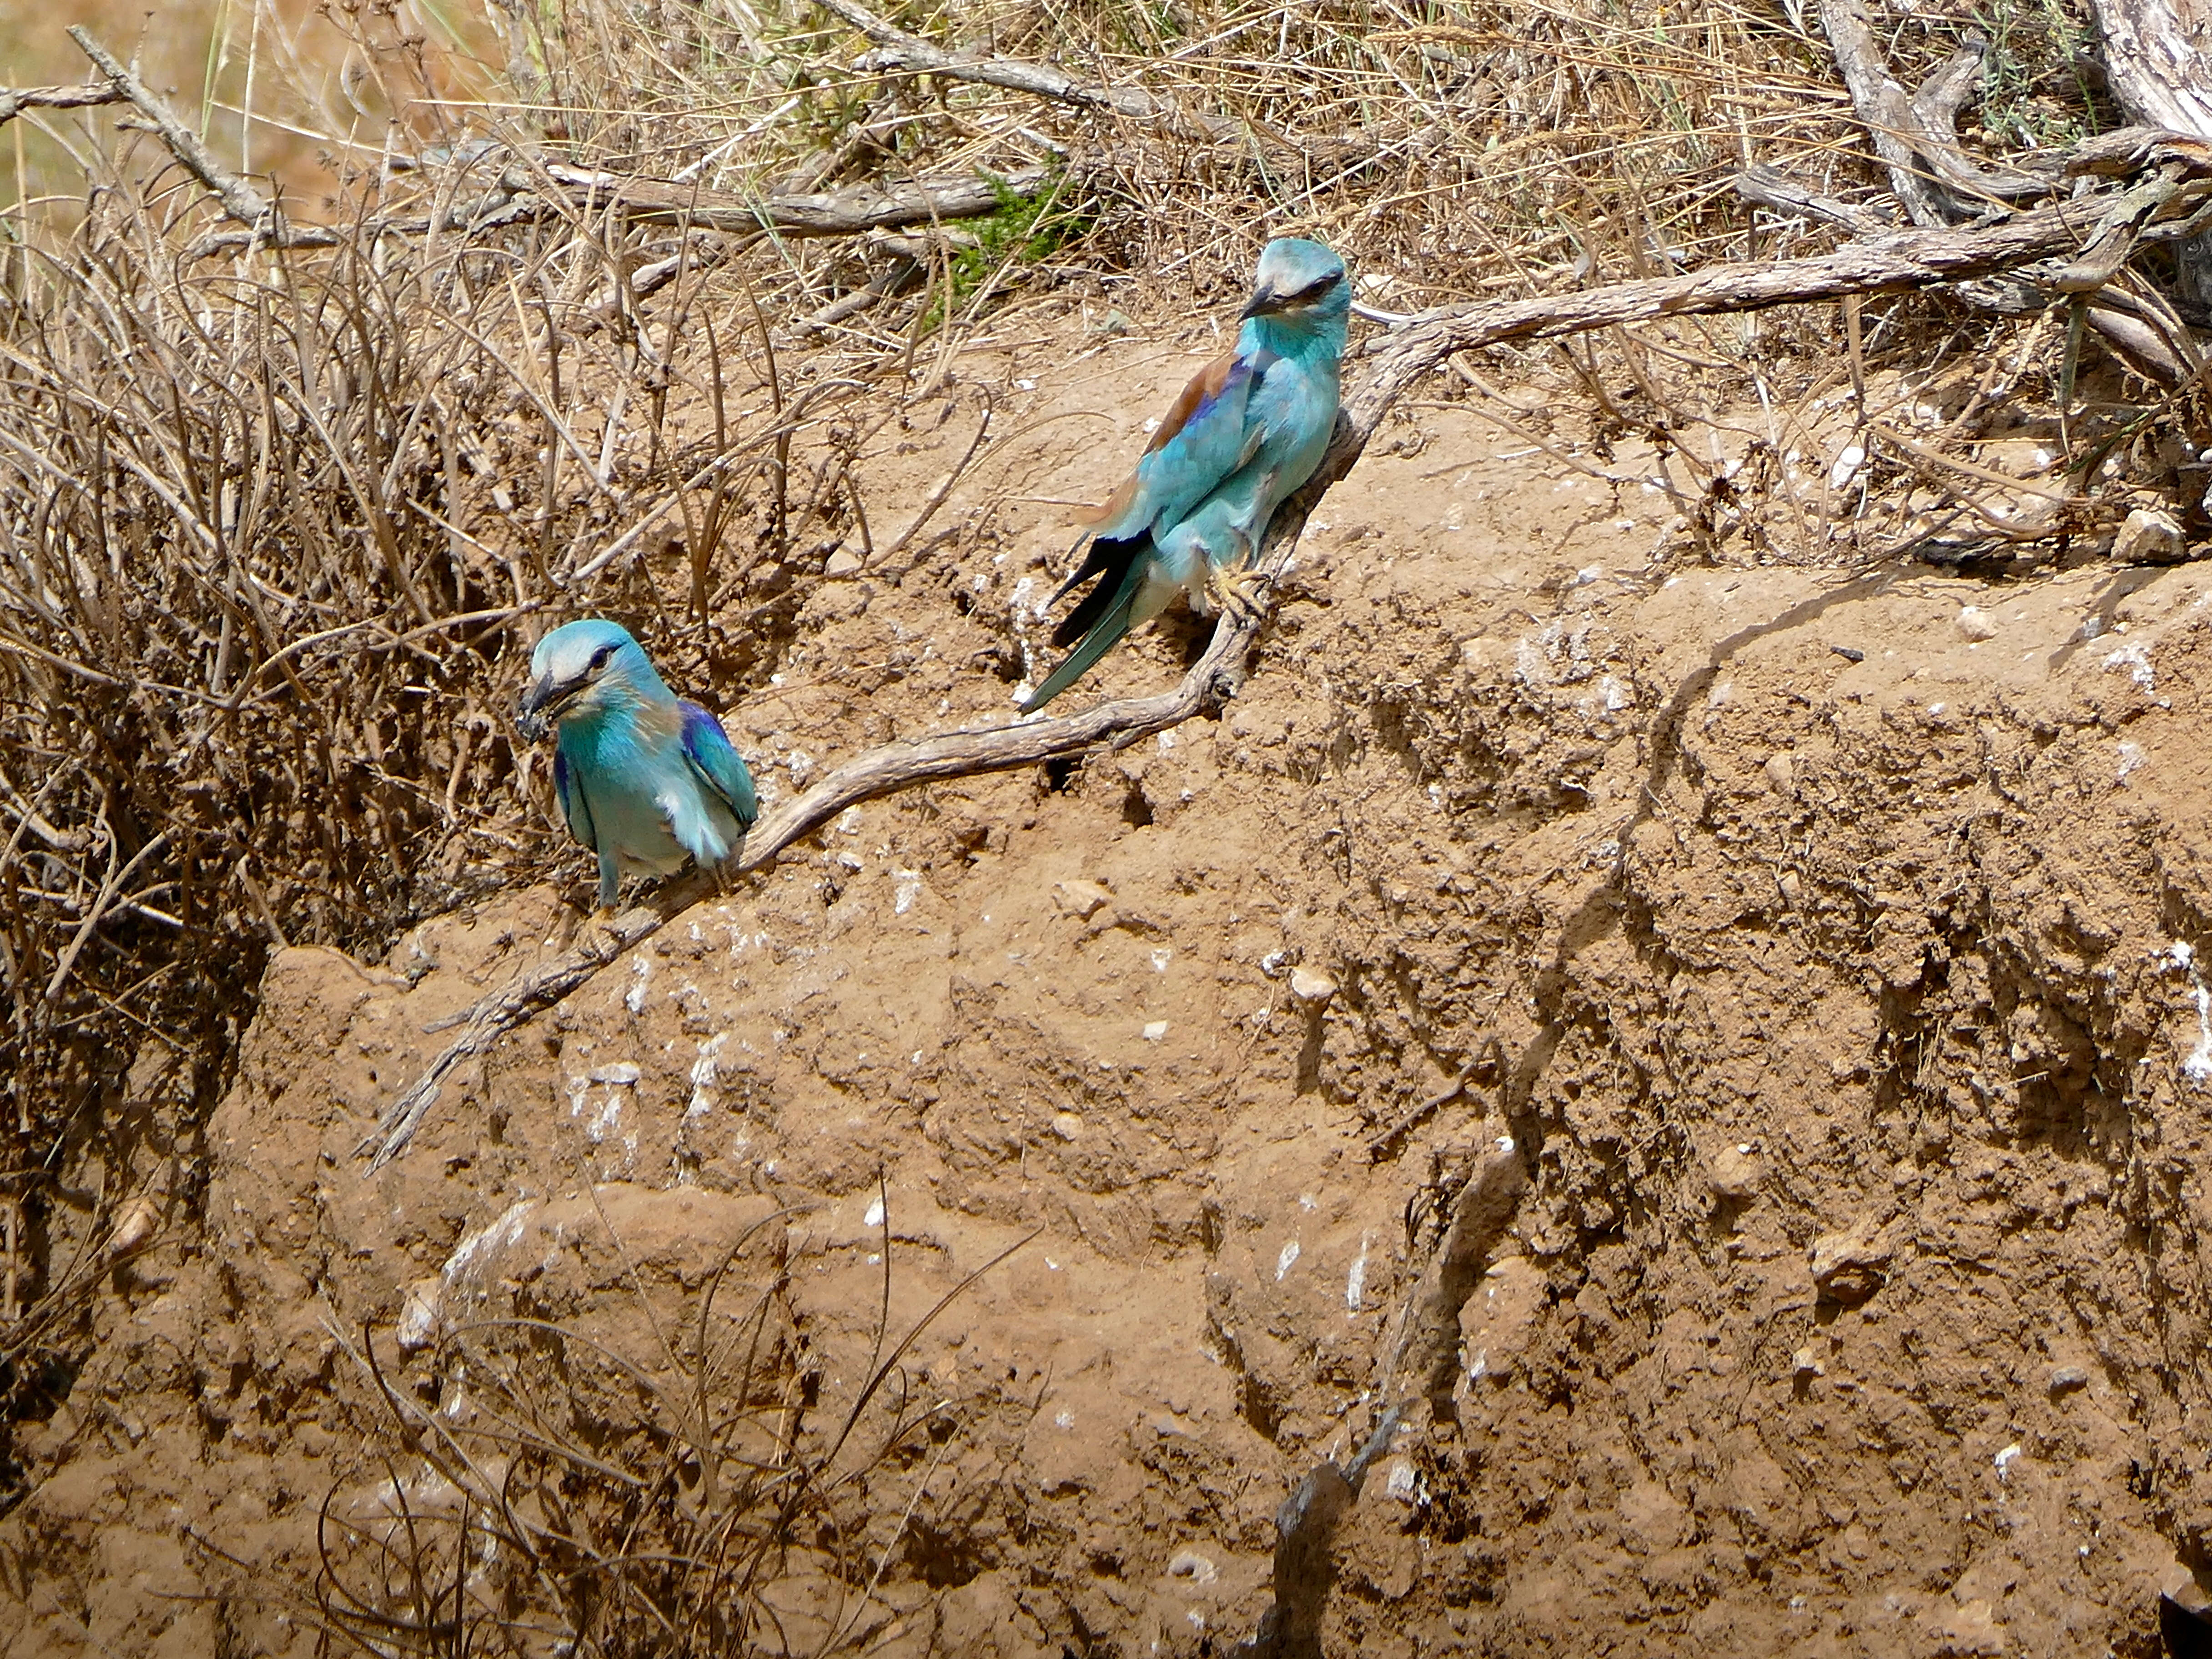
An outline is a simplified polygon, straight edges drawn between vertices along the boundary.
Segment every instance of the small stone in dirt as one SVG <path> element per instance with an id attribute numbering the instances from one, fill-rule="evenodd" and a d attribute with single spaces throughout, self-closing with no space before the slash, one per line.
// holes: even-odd
<path id="1" fill-rule="evenodd" d="M 1143 1028 L 1141 1035 L 1146 1041 L 1158 1042 L 1164 1039 L 1169 1029 L 1169 1022 L 1163 1020 L 1149 1022 Z"/>
<path id="2" fill-rule="evenodd" d="M 824 565 L 824 575 L 833 580 L 855 575 L 862 568 L 862 560 L 849 550 L 841 548 L 830 554 Z"/>
<path id="3" fill-rule="evenodd" d="M 2177 562 L 2186 556 L 2182 528 L 2169 514 L 2156 509 L 2137 508 L 2129 514 L 2112 544 L 2109 556 L 2114 562 L 2163 563 Z"/>
<path id="4" fill-rule="evenodd" d="M 1707 1173 L 1708 1186 L 1716 1196 L 1724 1200 L 1741 1200 L 1754 1194 L 1760 1173 L 1757 1158 L 1740 1146 L 1727 1146 L 1710 1160 Z"/>
<path id="5" fill-rule="evenodd" d="M 1801 1347 L 1793 1354 L 1792 1366 L 1793 1375 L 1798 1378 L 1806 1379 L 1825 1376 L 1825 1368 L 1809 1347 Z"/>
<path id="6" fill-rule="evenodd" d="M 1821 1236 L 1814 1241 L 1808 1252 L 1814 1283 L 1823 1295 L 1848 1306 L 1864 1302 L 1884 1285 L 1893 1251 L 1882 1231 L 1869 1219 L 1840 1232 Z"/>
<path id="7" fill-rule="evenodd" d="M 2065 1365 L 2056 1368 L 2051 1373 L 2048 1383 L 2049 1392 L 2055 1397 L 2087 1386 L 2090 1379 L 2086 1369 L 2078 1365 Z"/>
<path id="8" fill-rule="evenodd" d="M 1977 1597 L 1941 1617 L 1932 1617 L 1934 1643 L 1931 1651 L 1936 1659 L 1992 1659 L 2008 1651 L 2008 1638 L 2004 1626 L 1995 1619 L 1990 1601 Z"/>
<path id="9" fill-rule="evenodd" d="M 1218 1578 L 1218 1571 L 1215 1564 L 1208 1558 L 1194 1551 L 1184 1550 L 1174 1556 L 1168 1565 L 1169 1577 L 1189 1578 L 1198 1584 L 1211 1584 Z"/>
<path id="10" fill-rule="evenodd" d="M 1054 1115 L 1051 1121 L 1051 1128 L 1061 1139 L 1072 1142 L 1080 1138 L 1084 1131 L 1085 1126 L 1082 1119 L 1073 1113 L 1063 1112 Z"/>
<path id="11" fill-rule="evenodd" d="M 110 1257 L 119 1259 L 135 1251 L 153 1236 L 160 1218 L 159 1208 L 150 1198 L 142 1196 L 127 1206 L 118 1218 L 109 1242 Z"/>
<path id="12" fill-rule="evenodd" d="M 1335 978 L 1325 970 L 1302 965 L 1293 969 L 1291 977 L 1291 986 L 1293 995 L 1301 1000 L 1310 1003 L 1324 1003 L 1333 997 L 1339 988 Z"/>
<path id="13" fill-rule="evenodd" d="M 1828 647 L 1831 653 L 1855 664 L 1864 662 L 1865 655 L 1863 651 L 1846 646 L 1832 645 Z"/>
<path id="14" fill-rule="evenodd" d="M 1961 608 L 1955 620 L 1958 630 L 1964 638 L 1971 641 L 1984 641 L 1995 638 L 1998 631 L 1997 624 L 1987 611 L 1978 606 L 1969 605 Z"/>
<path id="15" fill-rule="evenodd" d="M 1092 881 L 1078 879 L 1060 882 L 1054 885 L 1054 902 L 1062 911 L 1086 921 L 1097 911 L 1112 902 L 1112 896 L 1103 885 Z"/>
<path id="16" fill-rule="evenodd" d="M 1763 772 L 1769 784 L 1777 793 L 1789 795 L 1795 793 L 1796 780 L 1796 765 L 1794 757 L 1785 750 L 1771 755 L 1764 764 Z"/>
<path id="17" fill-rule="evenodd" d="M 442 1278 L 435 1275 L 413 1281 L 403 1291 L 402 1306 L 394 1334 L 402 1352 L 414 1352 L 428 1346 L 434 1339 L 439 1323 Z"/>

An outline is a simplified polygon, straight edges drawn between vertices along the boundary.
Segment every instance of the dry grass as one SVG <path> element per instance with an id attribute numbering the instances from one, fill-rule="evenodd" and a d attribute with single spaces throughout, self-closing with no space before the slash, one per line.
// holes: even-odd
<path id="1" fill-rule="evenodd" d="M 777 1211 L 746 1230 L 696 1289 L 637 1259 L 606 1218 L 564 1238 L 558 1254 L 619 1267 L 623 1289 L 602 1296 L 547 1293 L 560 1266 L 513 1297 L 513 1311 L 442 1325 L 430 1346 L 408 1355 L 370 1328 L 337 1335 L 346 1375 L 336 1388 L 349 1442 L 317 1510 L 312 1584 L 273 1584 L 208 1538 L 193 1536 L 225 1595 L 283 1613 L 319 1632 L 324 1651 L 377 1655 L 802 1655 L 819 1659 L 866 1653 L 929 1628 L 928 1597 L 912 1569 L 945 1507 L 964 1501 L 961 1465 L 993 1431 L 1018 1433 L 1034 1407 L 986 1386 L 949 1395 L 908 1367 L 909 1352 L 941 1313 L 1013 1251 L 1008 1250 L 954 1286 L 901 1335 L 891 1331 L 894 1267 L 889 1224 L 881 1237 L 882 1298 L 872 1340 L 855 1334 L 835 1360 L 805 1330 L 792 1303 L 791 1214 Z M 835 1410 L 821 1397 L 827 1370 L 854 1371 L 860 1385 Z"/>
<path id="2" fill-rule="evenodd" d="M 101 113 L 39 118 L 82 184 L 50 215 L 19 208 L 0 258 L 0 939 L 10 1310 L 0 1342 L 15 1412 L 39 1409 L 38 1377 L 68 1363 L 94 1278 L 56 1266 L 114 1223 L 115 1200 L 72 1209 L 62 1187 L 143 1100 L 139 1079 L 180 1066 L 162 1133 L 197 1202 L 197 1127 L 221 1093 L 269 951 L 309 939 L 373 952 L 412 920 L 541 871 L 556 849 L 509 718 L 530 640 L 579 611 L 620 615 L 684 679 L 731 703 L 767 681 L 830 552 L 902 515 L 860 501 L 850 464 L 867 433 L 937 377 L 964 328 L 1028 286 L 1111 284 L 1133 271 L 1197 301 L 1239 283 L 1261 237 L 1296 230 L 1334 240 L 1391 309 L 1806 251 L 1832 233 L 1753 216 L 1729 185 L 1747 160 L 1784 164 L 1833 195 L 1868 197 L 1873 176 L 1826 56 L 1781 14 L 1717 0 L 1540 0 L 1540 3 L 988 4 L 892 14 L 903 27 L 957 47 L 1044 58 L 1239 123 L 1240 140 L 1208 145 L 1000 90 L 856 69 L 862 41 L 797 0 L 570 3 L 454 15 L 337 7 L 329 58 L 264 11 L 241 10 L 221 77 L 256 64 L 255 121 L 299 133 L 329 161 L 322 189 L 290 192 L 297 213 L 343 227 L 479 190 L 483 170 L 382 171 L 381 153 L 474 137 L 740 196 L 1051 164 L 1061 173 L 1048 216 L 1011 207 L 966 243 L 759 238 L 633 306 L 629 275 L 682 245 L 681 233 L 580 208 L 467 236 L 355 234 L 333 251 L 189 255 L 211 211 L 151 145 Z M 1448 391 L 1596 465 L 1623 439 L 1646 444 L 1708 555 L 1846 558 L 1926 515 L 1938 489 L 1879 522 L 1837 513 L 1790 469 L 1826 476 L 1815 402 L 1851 379 L 1832 309 L 1547 349 L 1510 368 L 1551 378 L 1583 415 L 1514 412 L 1477 378 Z M 1863 372 L 1979 375 L 2021 329 L 1913 299 L 1868 307 Z M 2057 46 L 2072 15 L 2049 7 L 2003 14 L 2013 104 L 2055 122 L 2094 119 Z M 1904 48 L 1936 55 L 1975 18 L 1919 13 Z M 1709 423 L 1731 405 L 1764 411 L 1723 442 Z M 2011 380 L 2036 385 L 2056 354 L 2045 337 Z"/>

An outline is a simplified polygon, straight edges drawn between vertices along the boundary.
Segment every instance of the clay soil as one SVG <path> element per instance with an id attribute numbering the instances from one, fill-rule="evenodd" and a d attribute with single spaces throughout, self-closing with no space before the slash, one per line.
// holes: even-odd
<path id="1" fill-rule="evenodd" d="M 276 956 L 229 1096 L 194 1147 L 137 1146 L 145 1242 L 102 1285 L 94 1344 L 52 1413 L 18 1440 L 32 1492 L 0 1525 L 8 1655 L 313 1653 L 319 1519 L 374 1516 L 422 1467 L 397 1434 L 370 1456 L 377 1385 L 467 1423 L 455 1333 L 524 1316 L 577 1333 L 568 1386 L 611 1443 L 658 1407 L 585 1349 L 653 1377 L 681 1370 L 681 1322 L 732 1249 L 725 1305 L 742 1312 L 779 1273 L 777 1331 L 816 1421 L 838 1421 L 886 1346 L 1003 1251 L 898 1357 L 901 1396 L 942 1411 L 918 1454 L 863 1460 L 839 1501 L 889 1616 L 884 1651 L 969 1656 L 1226 1654 L 1253 1637 L 1273 1601 L 1278 1506 L 1321 1463 L 1349 1464 L 1390 1402 L 1404 1413 L 1297 1589 L 1322 1654 L 2086 1655 L 2154 1652 L 2153 1598 L 2203 1558 L 2208 1090 L 2212 794 L 2212 574 L 2086 566 L 1996 586 L 1897 563 L 1847 571 L 1687 557 L 1663 494 L 1601 482 L 1447 405 L 1395 426 L 1316 513 L 1243 691 L 1221 714 L 1079 764 L 934 787 L 866 805 L 667 928 L 450 1085 L 407 1155 L 367 1178 L 355 1144 L 447 1038 L 430 1029 L 588 926 L 584 863 L 410 932 L 374 962 L 306 947 Z M 1213 336 L 1160 325 L 1097 335 L 1073 316 L 961 356 L 957 386 L 992 390 L 1002 434 L 944 507 L 942 524 L 989 527 L 821 584 L 775 684 L 724 716 L 772 799 L 865 745 L 1000 715 L 1044 646 L 1073 501 L 1096 499 Z M 1391 1370 L 1463 1182 L 1508 1138 L 1528 1181 L 1472 1291 L 1437 1395 Z M 860 467 L 878 517 L 902 524 L 968 446 L 975 404 L 879 434 Z M 1197 648 L 1174 621 L 1121 650 L 1074 697 L 1162 688 Z M 164 1085 L 153 1048 L 133 1076 L 152 1124 Z M 791 1588 L 793 1651 L 828 1614 Z"/>

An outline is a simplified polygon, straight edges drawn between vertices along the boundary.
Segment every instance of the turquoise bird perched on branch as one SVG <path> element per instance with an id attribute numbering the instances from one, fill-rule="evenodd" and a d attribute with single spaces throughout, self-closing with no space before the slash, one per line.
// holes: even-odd
<path id="1" fill-rule="evenodd" d="M 741 853 L 746 832 L 759 814 L 750 775 L 713 714 L 671 693 L 634 637 L 615 623 L 593 618 L 568 623 L 541 639 L 532 656 L 532 684 L 524 699 L 517 726 L 532 743 L 557 726 L 554 778 L 562 816 L 577 841 L 598 854 L 599 906 L 613 909 L 623 876 L 672 873 L 690 858 L 711 867 Z"/>
<path id="2" fill-rule="evenodd" d="M 1256 610 L 1256 574 L 1248 570 L 1278 505 L 1312 476 L 1328 447 L 1339 409 L 1340 361 L 1346 340 L 1350 295 L 1343 261 L 1323 244 L 1302 239 L 1277 239 L 1262 250 L 1235 347 L 1191 380 L 1154 434 L 1135 471 L 1104 506 L 1090 514 L 1089 554 L 1054 602 L 1094 575 L 1100 580 L 1055 630 L 1053 643 L 1074 649 L 1021 707 L 1025 714 L 1041 708 L 1079 678 L 1133 627 L 1158 614 L 1180 590 L 1201 617 L 1220 605 L 1242 617 Z"/>

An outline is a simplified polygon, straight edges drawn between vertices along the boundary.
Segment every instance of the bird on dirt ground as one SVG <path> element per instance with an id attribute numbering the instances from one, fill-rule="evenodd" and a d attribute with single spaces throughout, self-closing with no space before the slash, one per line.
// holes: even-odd
<path id="1" fill-rule="evenodd" d="M 1256 611 L 1259 578 L 1247 568 L 1278 506 L 1312 475 L 1328 447 L 1336 418 L 1350 301 L 1345 264 L 1334 252 L 1315 240 L 1278 238 L 1262 250 L 1235 347 L 1191 380 L 1156 430 L 1134 471 L 1104 505 L 1090 514 L 1089 554 L 1054 602 L 1095 575 L 1100 580 L 1054 632 L 1054 645 L 1075 648 L 1022 706 L 1024 713 L 1039 709 L 1081 676 L 1133 626 L 1157 616 L 1180 590 L 1200 617 L 1219 605 L 1243 617 Z"/>
<path id="2" fill-rule="evenodd" d="M 672 873 L 690 857 L 709 867 L 738 854 L 759 810 L 750 775 L 713 714 L 671 693 L 632 635 L 613 622 L 592 618 L 565 624 L 538 641 L 532 659 L 532 683 L 524 699 L 517 726 L 531 743 L 557 726 L 554 779 L 562 816 L 576 840 L 598 854 L 599 906 L 614 909 L 623 876 Z"/>

